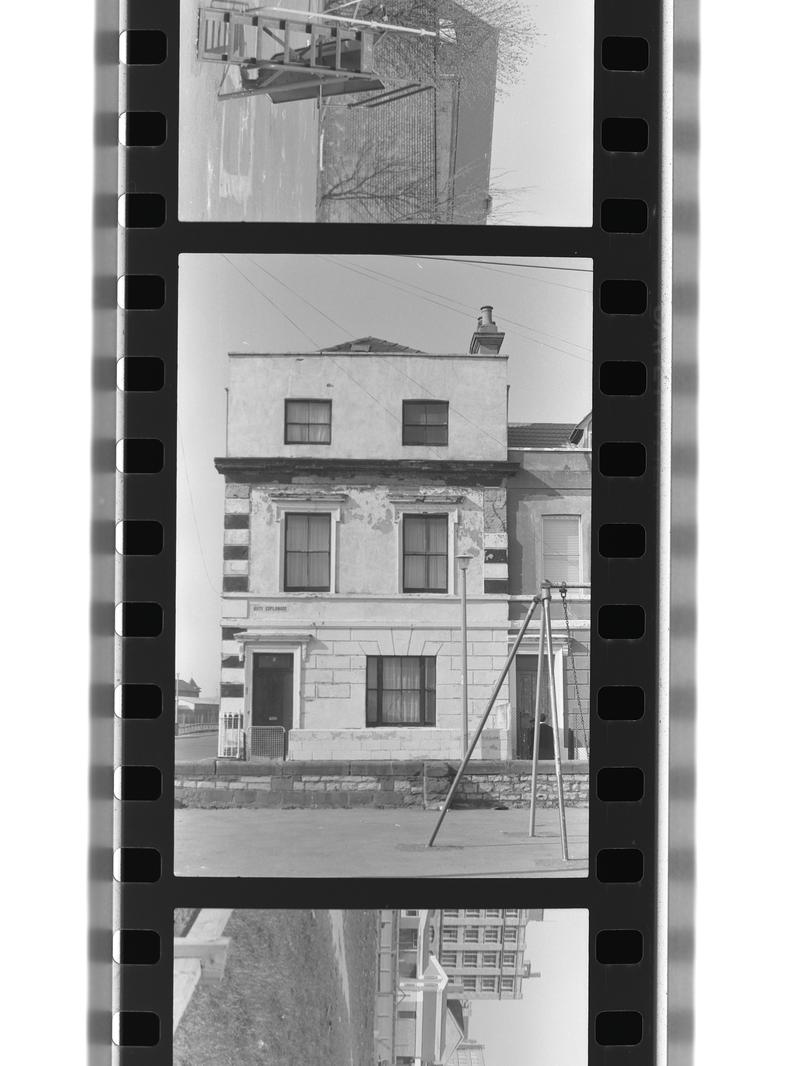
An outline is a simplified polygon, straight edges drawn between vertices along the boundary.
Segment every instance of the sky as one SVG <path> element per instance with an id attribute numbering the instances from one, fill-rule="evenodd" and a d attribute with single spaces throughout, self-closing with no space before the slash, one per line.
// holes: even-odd
<path id="1" fill-rule="evenodd" d="M 525 74 L 509 93 L 498 97 L 495 107 L 492 151 L 491 182 L 494 189 L 522 189 L 513 199 L 513 216 L 504 220 L 519 225 L 592 226 L 593 66 L 594 0 L 529 0 L 536 36 Z M 498 207 L 502 198 L 494 196 Z"/>
<path id="2" fill-rule="evenodd" d="M 367 334 L 429 352 L 466 352 L 482 304 L 493 304 L 495 321 L 506 334 L 502 352 L 509 354 L 509 421 L 578 422 L 591 408 L 592 263 L 585 259 L 501 257 L 455 257 L 197 254 L 180 256 L 179 279 L 176 673 L 199 682 L 202 698 L 216 698 L 219 684 L 219 625 L 221 585 L 224 482 L 213 466 L 214 458 L 225 454 L 225 389 L 228 383 L 229 351 L 312 351 Z"/>
<path id="3" fill-rule="evenodd" d="M 525 959 L 531 962 L 533 972 L 541 972 L 541 978 L 525 981 L 522 1000 L 504 1001 L 478 1000 L 474 1002 L 469 1025 L 470 1038 L 486 1044 L 485 1066 L 580 1066 L 588 1060 L 588 909 L 553 909 L 544 911 L 542 922 L 530 922 L 527 927 Z"/>

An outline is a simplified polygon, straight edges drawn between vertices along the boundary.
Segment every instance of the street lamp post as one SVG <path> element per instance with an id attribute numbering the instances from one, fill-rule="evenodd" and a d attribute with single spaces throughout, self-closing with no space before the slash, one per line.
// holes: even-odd
<path id="1" fill-rule="evenodd" d="M 461 572 L 461 627 L 462 649 L 462 757 L 466 756 L 469 740 L 468 707 L 468 682 L 467 673 L 468 665 L 467 642 L 467 571 L 472 556 L 464 554 L 456 557 L 457 564 Z"/>

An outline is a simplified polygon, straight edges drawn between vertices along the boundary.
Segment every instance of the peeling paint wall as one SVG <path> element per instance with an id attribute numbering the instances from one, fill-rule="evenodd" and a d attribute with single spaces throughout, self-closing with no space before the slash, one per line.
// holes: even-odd
<path id="1" fill-rule="evenodd" d="M 425 505 L 410 502 L 424 490 L 419 485 L 415 495 L 404 482 L 401 493 L 397 486 L 353 486 L 327 482 L 312 493 L 314 506 L 331 507 L 332 536 L 335 540 L 334 587 L 331 593 L 286 593 L 282 591 L 281 568 L 283 525 L 281 516 L 287 508 L 303 510 L 302 494 L 298 494 L 295 501 L 283 486 L 253 486 L 251 493 L 249 534 L 250 554 L 248 591 L 255 595 L 282 595 L 288 598 L 323 599 L 326 595 L 355 596 L 383 596 L 401 593 L 402 518 L 405 513 L 448 513 L 452 519 L 449 571 L 449 592 L 457 592 L 459 579 L 454 556 L 463 553 L 475 557 L 468 571 L 468 593 L 475 595 L 483 591 L 483 562 L 484 492 L 481 488 L 452 490 L 424 487 Z M 462 497 L 458 503 L 447 503 L 457 497 Z"/>

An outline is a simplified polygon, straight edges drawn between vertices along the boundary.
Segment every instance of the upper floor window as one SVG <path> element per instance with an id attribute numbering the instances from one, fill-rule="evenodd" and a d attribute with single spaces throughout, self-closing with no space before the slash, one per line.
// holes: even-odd
<path id="1" fill-rule="evenodd" d="M 403 592 L 448 592 L 448 514 L 406 514 L 403 518 Z"/>
<path id="2" fill-rule="evenodd" d="M 556 584 L 564 582 L 568 584 L 581 583 L 581 570 L 580 547 L 581 517 L 574 515 L 545 515 L 542 519 L 543 549 L 543 578 Z"/>
<path id="3" fill-rule="evenodd" d="M 330 591 L 330 579 L 331 515 L 326 513 L 286 513 L 285 518 L 286 527 L 285 534 L 284 591 Z"/>
<path id="4" fill-rule="evenodd" d="M 497 943 L 499 939 L 500 926 L 488 926 L 484 928 L 483 940 L 487 943 Z"/>
<path id="5" fill-rule="evenodd" d="M 445 401 L 403 401 L 403 445 L 425 445 L 442 446 L 448 444 L 449 403 Z"/>
<path id="6" fill-rule="evenodd" d="M 299 399 L 286 399 L 285 404 L 285 443 L 331 444 L 331 422 L 332 404 L 330 400 Z"/>
<path id="7" fill-rule="evenodd" d="M 501 990 L 504 992 L 513 992 L 514 990 L 515 982 L 513 977 L 509 977 L 503 976 L 501 979 Z"/>

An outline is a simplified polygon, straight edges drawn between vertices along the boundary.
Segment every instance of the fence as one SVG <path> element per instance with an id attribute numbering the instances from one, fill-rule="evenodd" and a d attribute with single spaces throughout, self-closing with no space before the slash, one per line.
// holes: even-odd
<path id="1" fill-rule="evenodd" d="M 283 760 L 286 754 L 286 731 L 283 727 L 263 726 L 252 727 L 249 731 L 245 729 L 243 713 L 225 713 L 219 719 L 219 732 L 218 757 L 239 759 L 254 758 L 263 758 Z"/>
<path id="2" fill-rule="evenodd" d="M 286 736 L 286 730 L 282 727 L 271 727 L 253 726 L 250 731 L 250 757 L 257 757 L 277 759 L 285 758 Z"/>
<path id="3" fill-rule="evenodd" d="M 220 716 L 219 723 L 219 733 L 218 756 L 224 758 L 231 758 L 244 759 L 245 752 L 244 715 L 240 713 L 225 713 Z"/>

